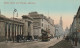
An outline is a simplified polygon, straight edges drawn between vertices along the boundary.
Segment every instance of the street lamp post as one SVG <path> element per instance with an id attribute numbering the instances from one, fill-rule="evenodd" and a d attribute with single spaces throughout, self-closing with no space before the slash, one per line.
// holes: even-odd
<path id="1" fill-rule="evenodd" d="M 15 38 L 15 34 L 14 27 L 15 29 L 14 18 L 15 12 L 17 12 L 17 16 L 18 16 L 18 12 L 17 9 L 14 9 L 13 14 L 13 32 L 12 33 L 13 43 Z"/>

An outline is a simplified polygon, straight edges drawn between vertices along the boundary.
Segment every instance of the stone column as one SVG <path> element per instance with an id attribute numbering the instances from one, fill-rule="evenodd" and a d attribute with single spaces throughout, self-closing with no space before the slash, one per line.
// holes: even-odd
<path id="1" fill-rule="evenodd" d="M 17 35 L 17 24 L 16 26 L 16 37 Z"/>
<path id="2" fill-rule="evenodd" d="M 22 34 L 22 25 L 21 27 L 21 36 Z"/>
<path id="3" fill-rule="evenodd" d="M 17 24 L 17 35 L 19 35 L 19 28 L 18 30 L 19 26 Z"/>
<path id="4" fill-rule="evenodd" d="M 23 29 L 24 29 L 22 24 L 22 36 L 24 33 Z"/>
<path id="5" fill-rule="evenodd" d="M 20 26 L 20 36 L 21 34 L 21 24 Z"/>
<path id="6" fill-rule="evenodd" d="M 18 27 L 19 30 L 18 31 L 20 36 L 20 24 Z"/>
<path id="7" fill-rule="evenodd" d="M 7 26 L 7 34 L 6 38 L 8 41 L 8 23 Z"/>
<path id="8" fill-rule="evenodd" d="M 32 36 L 32 27 L 31 29 L 32 25 L 30 23 L 29 29 L 30 30 L 28 30 L 30 34 L 28 35 Z"/>
<path id="9" fill-rule="evenodd" d="M 23 31 L 23 36 L 25 36 L 25 38 L 28 34 L 28 24 L 27 20 L 24 24 Z M 25 21 L 25 20 L 24 19 L 24 21 Z"/>
<path id="10" fill-rule="evenodd" d="M 12 24 L 10 24 L 10 38 L 12 38 Z"/>
<path id="11" fill-rule="evenodd" d="M 14 25 L 14 38 L 15 36 L 15 23 Z"/>
<path id="12" fill-rule="evenodd" d="M 15 38 L 16 36 L 16 24 L 15 26 Z"/>
<path id="13" fill-rule="evenodd" d="M 15 23 L 14 25 L 14 29 L 13 27 L 14 31 L 13 30 L 14 33 L 14 38 L 15 36 Z"/>
<path id="14" fill-rule="evenodd" d="M 30 26 L 31 32 L 30 33 L 32 37 L 32 39 L 34 39 L 33 32 L 33 23 L 31 23 Z"/>

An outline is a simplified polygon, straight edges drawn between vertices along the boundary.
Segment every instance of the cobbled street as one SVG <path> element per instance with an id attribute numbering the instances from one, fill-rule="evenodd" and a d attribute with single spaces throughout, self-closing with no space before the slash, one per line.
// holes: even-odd
<path id="1" fill-rule="evenodd" d="M 50 48 L 74 48 L 70 41 L 63 40 L 54 45 L 49 47 Z"/>

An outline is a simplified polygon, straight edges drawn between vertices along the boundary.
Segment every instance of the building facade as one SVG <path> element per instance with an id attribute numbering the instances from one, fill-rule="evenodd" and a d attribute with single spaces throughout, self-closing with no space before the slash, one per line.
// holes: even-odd
<path id="1" fill-rule="evenodd" d="M 12 40 L 15 41 L 16 39 L 17 34 L 18 35 L 22 35 L 23 36 L 27 39 L 30 37 L 28 36 L 31 36 L 33 40 L 33 23 L 32 18 L 28 17 L 30 16 L 24 15 L 23 14 L 22 19 L 14 18 L 8 18 L 2 15 L 0 15 L 0 41 L 8 40 Z"/>
<path id="2" fill-rule="evenodd" d="M 43 34 L 41 33 L 45 31 L 49 33 L 49 36 L 54 36 L 54 19 L 53 21 L 50 17 L 48 18 L 42 14 L 38 14 L 37 12 L 30 12 L 32 13 L 28 13 L 30 14 L 28 15 L 32 17 L 34 21 L 33 24 L 34 36 L 35 36 L 39 37 Z"/>
<path id="3" fill-rule="evenodd" d="M 23 36 L 26 37 L 28 38 L 26 39 L 30 39 L 30 38 L 34 39 L 33 34 L 33 20 L 30 16 L 26 15 L 24 15 L 23 14 L 22 19 L 24 23 L 23 32 L 24 32 Z"/>
<path id="4" fill-rule="evenodd" d="M 23 28 L 24 22 L 23 24 L 22 20 L 15 19 L 11 19 L 4 17 L 6 16 L 0 15 L 0 37 L 1 39 L 0 40 L 15 40 L 15 37 L 18 35 L 23 35 Z"/>
<path id="5" fill-rule="evenodd" d="M 69 35 L 72 37 L 76 37 L 80 39 L 80 5 L 79 8 L 76 14 L 73 19 L 73 21 L 70 27 L 70 31 Z"/>
<path id="6" fill-rule="evenodd" d="M 23 19 L 13 18 L 8 18 L 3 15 L 0 15 L 0 41 L 9 40 L 13 41 L 11 40 L 15 41 L 16 39 L 17 34 L 18 35 L 22 35 L 25 39 L 37 39 L 42 36 L 42 33 L 48 33 L 49 38 L 50 37 L 53 37 L 54 35 L 54 19 L 53 21 L 50 17 L 48 18 L 42 14 L 38 14 L 37 12 L 32 12 L 27 15 L 23 15 L 22 18 Z"/>
<path id="7" fill-rule="evenodd" d="M 66 27 L 64 33 L 65 36 L 69 34 L 69 29 L 70 28 Z"/>

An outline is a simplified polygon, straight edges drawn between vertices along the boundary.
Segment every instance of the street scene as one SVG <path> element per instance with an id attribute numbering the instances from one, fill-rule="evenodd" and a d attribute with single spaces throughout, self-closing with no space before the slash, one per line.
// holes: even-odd
<path id="1" fill-rule="evenodd" d="M 75 1 L 77 0 L 64 0 L 66 1 L 62 0 L 46 0 L 48 1 L 44 0 L 45 1 L 37 0 L 10 0 L 0 0 L 0 48 L 80 48 L 80 2 L 79 0 Z"/>

